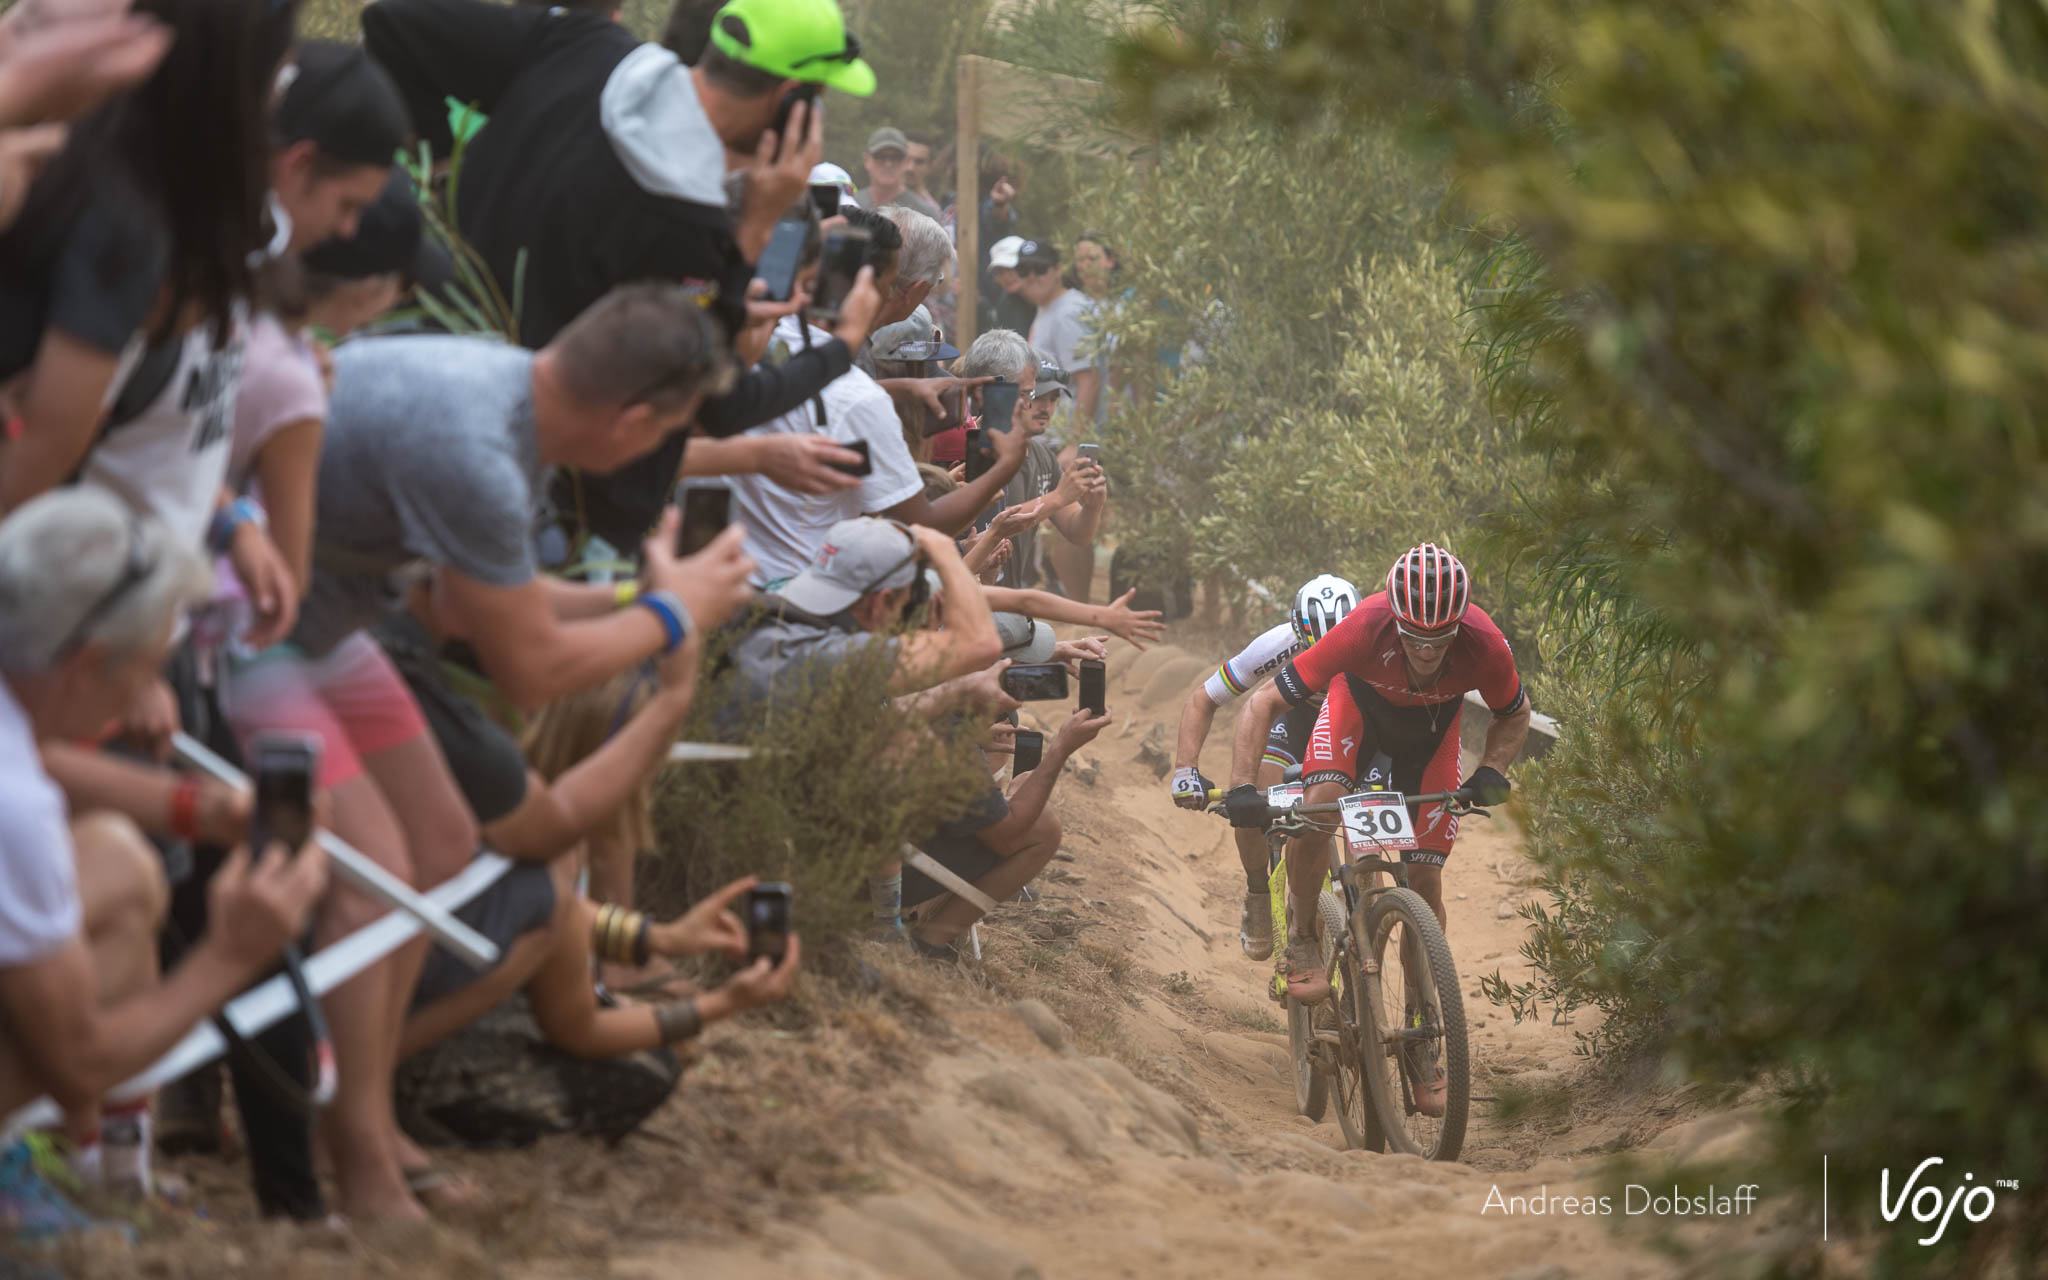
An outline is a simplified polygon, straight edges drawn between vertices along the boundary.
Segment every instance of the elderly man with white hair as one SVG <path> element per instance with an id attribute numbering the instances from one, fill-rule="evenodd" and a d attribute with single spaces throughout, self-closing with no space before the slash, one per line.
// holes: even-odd
<path id="1" fill-rule="evenodd" d="M 327 881 L 325 855 L 312 844 L 294 853 L 276 844 L 254 858 L 238 849 L 209 886 L 212 928 L 168 977 L 157 974 L 157 934 L 168 894 L 157 854 L 130 820 L 107 812 L 74 812 L 42 764 L 40 743 L 95 738 L 155 678 L 166 657 L 178 615 L 209 594 L 211 576 L 196 550 L 102 491 L 72 487 L 38 496 L 0 522 L 0 1117 L 45 1093 L 63 1107 L 74 1139 L 97 1132 L 101 1099 L 116 1085 L 149 1065 L 262 971 L 302 930 Z"/>

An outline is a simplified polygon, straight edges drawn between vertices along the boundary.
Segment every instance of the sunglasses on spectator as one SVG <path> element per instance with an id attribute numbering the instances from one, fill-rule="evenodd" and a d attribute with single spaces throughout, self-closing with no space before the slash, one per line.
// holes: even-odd
<path id="1" fill-rule="evenodd" d="M 141 523 L 132 517 L 129 521 L 126 561 L 123 572 L 113 585 L 81 618 L 56 649 L 54 656 L 60 658 L 75 652 L 87 642 L 93 629 L 106 619 L 116 605 L 130 592 L 153 576 L 157 566 L 156 557 L 146 554 Z"/>
<path id="2" fill-rule="evenodd" d="M 1448 647 L 1458 634 L 1459 628 L 1455 625 L 1445 631 L 1426 634 L 1411 631 L 1397 623 L 1397 630 L 1404 644 L 1415 649 L 1431 652 L 1439 651 Z"/>

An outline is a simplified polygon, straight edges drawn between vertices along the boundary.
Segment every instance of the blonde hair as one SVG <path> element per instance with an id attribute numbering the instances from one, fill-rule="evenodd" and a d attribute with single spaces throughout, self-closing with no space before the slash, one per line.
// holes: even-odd
<path id="1" fill-rule="evenodd" d="M 597 750 L 656 695 L 660 683 L 651 670 L 635 667 L 602 684 L 558 699 L 532 718 L 521 743 L 530 765 L 551 783 Z M 602 827 L 592 833 L 592 840 L 612 839 L 636 851 L 653 848 L 654 836 L 650 787 L 644 786 Z"/>

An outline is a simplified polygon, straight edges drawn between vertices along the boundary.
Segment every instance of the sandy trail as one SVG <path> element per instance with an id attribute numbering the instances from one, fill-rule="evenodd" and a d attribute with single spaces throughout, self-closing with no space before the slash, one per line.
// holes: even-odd
<path id="1" fill-rule="evenodd" d="M 193 1183 L 206 1217 L 172 1225 L 135 1256 L 118 1249 L 72 1274 L 202 1280 L 245 1274 L 285 1277 L 697 1277 L 790 1280 L 1008 1280 L 1111 1277 L 1357 1276 L 1396 1266 L 1409 1276 L 1566 1280 L 1672 1275 L 1674 1264 L 1601 1218 L 1485 1212 L 1489 1195 L 1584 1195 L 1603 1152 L 1642 1144 L 1683 1117 L 1673 1099 L 1589 1092 L 1576 1073 L 1574 1026 L 1514 1022 L 1478 994 L 1481 973 L 1525 980 L 1517 905 L 1532 895 L 1518 832 L 1505 816 L 1467 822 L 1446 876 L 1451 938 L 1470 1022 L 1475 1100 L 1521 1091 L 1551 1100 L 1508 1125 L 1477 1100 L 1460 1164 L 1343 1150 L 1340 1129 L 1296 1115 L 1283 1011 L 1264 994 L 1270 966 L 1244 960 L 1235 935 L 1243 878 L 1224 822 L 1172 807 L 1157 766 L 1186 692 L 1216 659 L 1169 645 L 1140 655 L 1118 644 L 1109 665 L 1114 725 L 1072 764 L 1054 799 L 1065 828 L 1063 851 L 1028 902 L 1007 904 L 980 929 L 985 959 L 953 965 L 871 952 L 882 980 L 870 990 L 819 984 L 809 1014 L 718 1026 L 673 1099 L 619 1147 L 563 1137 L 511 1152 L 434 1152 L 487 1189 L 485 1207 L 420 1233 L 334 1232 L 255 1222 L 240 1161 L 198 1157 L 169 1163 Z M 1210 776 L 1222 776 L 1231 721 L 1222 715 L 1209 742 Z"/>
<path id="2" fill-rule="evenodd" d="M 614 1254 L 609 1273 L 624 1276 L 1004 1278 L 1359 1274 L 1397 1264 L 1413 1275 L 1636 1277 L 1666 1274 L 1669 1262 L 1614 1238 L 1599 1220 L 1482 1213 L 1489 1192 L 1573 1194 L 1593 1164 L 1548 1153 L 1590 1150 L 1613 1135 L 1558 1120 L 1555 1135 L 1497 1126 L 1488 1103 L 1476 1103 L 1463 1163 L 1430 1165 L 1412 1157 L 1346 1152 L 1335 1122 L 1313 1125 L 1295 1113 L 1282 1011 L 1264 995 L 1269 966 L 1244 960 L 1235 935 L 1242 880 L 1226 826 L 1214 817 L 1175 810 L 1140 747 L 1158 723 L 1170 735 L 1180 698 L 1209 660 L 1169 647 L 1113 662 L 1110 687 L 1118 721 L 1084 756 L 1057 796 L 1071 862 L 1056 863 L 1038 904 L 1011 906 L 984 932 L 993 944 L 1015 915 L 1071 909 L 1096 947 L 1128 960 L 1128 981 L 1107 1054 L 1082 1054 L 1055 1025 L 1043 1041 L 1015 1014 L 967 989 L 940 1001 L 961 1035 L 908 1086 L 914 1110 L 873 1161 L 882 1195 L 829 1198 L 804 1215 L 762 1224 L 758 1235 Z M 1473 1093 L 1488 1096 L 1500 1080 L 1556 1081 L 1572 1064 L 1575 1027 L 1512 1021 L 1477 994 L 1482 971 L 1520 980 L 1523 920 L 1501 912 L 1529 896 L 1519 834 L 1506 818 L 1467 822 L 1447 875 L 1452 941 L 1473 1026 Z M 1221 765 L 1230 723 L 1220 717 L 1207 754 Z"/>

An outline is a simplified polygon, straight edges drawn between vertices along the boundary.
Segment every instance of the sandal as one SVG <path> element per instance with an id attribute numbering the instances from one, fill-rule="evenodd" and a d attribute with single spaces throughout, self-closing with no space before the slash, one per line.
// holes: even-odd
<path id="1" fill-rule="evenodd" d="M 451 1172 L 433 1163 L 402 1170 L 407 1188 L 421 1204 L 432 1210 L 469 1209 L 483 1203 L 483 1192 L 478 1184 L 460 1174 Z"/>

